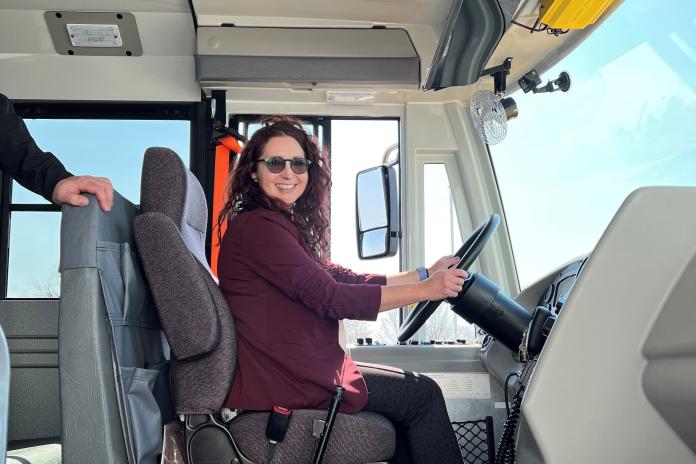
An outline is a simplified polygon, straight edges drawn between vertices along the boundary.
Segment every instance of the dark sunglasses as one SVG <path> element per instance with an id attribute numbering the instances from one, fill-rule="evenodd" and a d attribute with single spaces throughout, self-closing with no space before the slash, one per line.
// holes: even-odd
<path id="1" fill-rule="evenodd" d="M 280 156 L 271 156 L 266 158 L 257 160 L 256 163 L 264 162 L 268 170 L 272 173 L 277 174 L 282 172 L 285 168 L 286 161 L 290 163 L 291 170 L 296 174 L 301 174 L 306 173 L 312 161 L 302 157 L 295 157 L 291 159 L 286 159 Z"/>

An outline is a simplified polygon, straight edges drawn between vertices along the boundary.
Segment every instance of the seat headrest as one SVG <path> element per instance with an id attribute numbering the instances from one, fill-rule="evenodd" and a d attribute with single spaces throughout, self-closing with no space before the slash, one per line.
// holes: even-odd
<path id="1" fill-rule="evenodd" d="M 205 253 L 205 244 L 208 215 L 207 205 L 204 192 L 197 178 L 186 167 L 182 159 L 173 151 L 167 148 L 157 147 L 151 147 L 146 150 L 143 163 L 141 183 L 141 200 L 140 209 L 141 213 L 156 212 L 163 213 L 171 219 L 179 230 L 188 248 L 196 259 L 210 272 Z"/>
<path id="2" fill-rule="evenodd" d="M 96 198 L 93 194 L 84 193 L 89 199 L 89 204 L 83 207 L 75 207 L 63 204 L 62 209 L 60 244 L 60 271 L 69 269 L 89 267 L 93 268 L 97 267 L 97 246 L 99 242 L 133 243 L 133 237 L 131 225 L 132 218 L 138 214 L 138 208 L 114 190 L 113 197 L 113 205 L 111 211 L 107 213 L 102 211 Z"/>

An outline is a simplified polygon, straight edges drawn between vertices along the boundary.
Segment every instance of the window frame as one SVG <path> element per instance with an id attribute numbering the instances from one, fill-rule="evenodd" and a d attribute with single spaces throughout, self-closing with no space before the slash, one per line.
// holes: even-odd
<path id="1" fill-rule="evenodd" d="M 505 208 L 505 204 L 503 200 L 497 173 L 490 147 L 488 144 L 484 143 L 489 164 L 490 164 L 495 184 L 497 195 L 499 199 L 502 215 L 505 219 L 499 227 L 503 227 L 505 228 L 508 239 L 514 273 L 514 281 L 519 292 L 521 288 L 517 263 L 517 259 L 515 255 L 515 250 L 511 243 L 510 232 L 507 222 L 507 213 Z"/>
<path id="2" fill-rule="evenodd" d="M 322 131 L 322 142 L 329 152 L 329 156 L 331 156 L 331 126 L 331 120 L 336 119 L 336 118 L 329 116 L 307 115 L 288 115 L 303 121 L 301 122 L 312 124 L 314 129 L 313 136 L 318 137 L 318 129 L 321 125 Z M 264 115 L 258 114 L 231 114 L 229 117 L 229 127 L 238 128 L 240 123 L 245 123 L 245 129 L 242 134 L 246 137 L 248 137 L 248 124 L 257 122 Z"/>
<path id="3" fill-rule="evenodd" d="M 91 102 L 90 102 L 13 101 L 13 104 L 18 115 L 25 119 L 85 119 L 108 120 L 184 120 L 190 122 L 190 151 L 189 165 L 191 170 L 201 181 L 202 185 L 207 186 L 212 166 L 206 154 L 210 137 L 206 122 L 205 111 L 208 104 L 196 102 L 166 103 Z M 11 216 L 13 212 L 61 212 L 61 207 L 54 204 L 12 203 L 12 189 L 13 179 L 3 170 L 0 182 L 0 244 L 4 244 L 0 248 L 0 299 L 5 300 L 55 300 L 59 298 L 25 297 L 7 297 L 8 290 Z M 210 207 L 211 197 L 206 194 Z"/>

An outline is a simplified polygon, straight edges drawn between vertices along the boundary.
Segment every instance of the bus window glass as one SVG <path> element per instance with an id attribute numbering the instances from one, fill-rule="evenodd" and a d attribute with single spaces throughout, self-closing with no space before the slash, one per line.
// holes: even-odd
<path id="1" fill-rule="evenodd" d="M 133 203 L 139 204 L 140 174 L 144 152 L 149 146 L 171 147 L 189 166 L 190 138 L 190 122 L 179 120 L 125 120 L 27 119 L 25 124 L 41 149 L 54 153 L 69 171 L 77 175 L 81 174 L 108 177 L 118 192 Z M 60 282 L 58 268 L 60 213 L 48 211 L 30 211 L 35 204 L 48 203 L 45 199 L 27 190 L 13 180 L 10 224 L 8 274 L 6 298 L 55 298 L 59 296 Z"/>
<path id="2" fill-rule="evenodd" d="M 399 253 L 392 257 L 369 260 L 359 260 L 356 239 L 355 191 L 356 176 L 358 172 L 381 164 L 386 149 L 399 141 L 399 120 L 365 119 L 361 120 L 333 119 L 330 126 L 331 162 L 332 181 L 331 202 L 331 261 L 358 272 L 388 274 L 400 273 L 400 258 Z M 349 343 L 355 343 L 357 338 L 372 337 L 375 341 L 386 342 L 395 342 L 399 323 L 399 310 L 380 313 L 376 322 L 358 321 L 345 321 L 346 336 Z M 396 167 L 398 179 L 398 164 Z"/>
<path id="3" fill-rule="evenodd" d="M 8 268 L 7 297 L 58 298 L 60 294 L 60 276 L 58 272 L 60 243 L 59 245 L 60 212 L 20 212 L 14 211 L 11 216 L 9 259 Z"/>
<path id="4" fill-rule="evenodd" d="M 659 185 L 696 185 L 696 132 L 693 127 L 696 115 L 696 3 L 690 0 L 678 0 L 667 4 L 658 1 L 626 2 L 575 50 L 541 77 L 545 80 L 556 78 L 563 69 L 571 75 L 572 85 L 568 93 L 538 94 L 515 92 L 520 117 L 510 122 L 507 139 L 490 149 L 498 180 L 522 289 L 567 260 L 590 252 L 613 215 L 630 192 L 642 186 Z"/>
<path id="5" fill-rule="evenodd" d="M 429 266 L 436 262 L 442 256 L 454 254 L 463 242 L 457 218 L 457 213 L 452 196 L 446 165 L 441 163 L 430 163 L 423 166 L 424 183 L 423 187 L 424 197 L 423 219 L 424 226 L 424 265 Z M 432 315 L 414 339 L 433 340 L 450 340 L 465 339 L 469 344 L 476 340 L 476 328 L 451 311 L 449 303 L 443 302 Z"/>
<path id="6" fill-rule="evenodd" d="M 190 138 L 190 121 L 130 120 L 25 119 L 30 132 L 42 150 L 52 152 L 65 165 L 66 169 L 76 175 L 88 175 L 108 177 L 120 194 L 135 204 L 139 204 L 140 190 L 140 172 L 144 153 L 147 148 L 154 146 L 167 147 L 173 149 L 189 166 Z M 13 182 L 12 203 L 47 203 L 44 199 Z"/>
<path id="7" fill-rule="evenodd" d="M 261 128 L 261 123 L 255 122 L 262 118 L 262 116 L 256 117 L 249 117 L 243 116 L 242 119 L 238 124 L 237 130 L 248 138 L 251 138 L 256 131 Z M 323 126 L 318 123 L 303 123 L 302 126 L 305 131 L 315 136 L 320 146 L 323 144 Z M 302 116 L 296 117 L 301 121 L 303 120 Z M 316 118 L 308 118 L 312 120 Z"/>

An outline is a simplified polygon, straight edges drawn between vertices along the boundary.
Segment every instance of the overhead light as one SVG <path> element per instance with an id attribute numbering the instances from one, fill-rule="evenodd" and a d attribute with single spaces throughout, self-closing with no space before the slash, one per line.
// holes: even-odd
<path id="1" fill-rule="evenodd" d="M 75 47 L 120 47 L 123 45 L 118 25 L 112 24 L 66 24 L 67 29 L 71 44 Z"/>
<path id="2" fill-rule="evenodd" d="M 354 92 L 332 91 L 326 91 L 326 99 L 327 103 L 338 104 L 367 104 L 374 103 L 376 99 L 376 92 Z"/>

